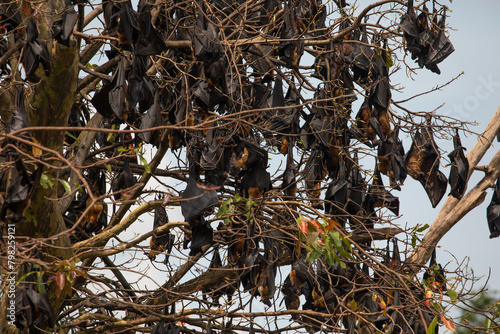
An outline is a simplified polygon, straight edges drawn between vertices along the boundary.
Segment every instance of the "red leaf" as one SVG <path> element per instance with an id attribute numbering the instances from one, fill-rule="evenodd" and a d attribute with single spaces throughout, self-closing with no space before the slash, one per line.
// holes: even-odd
<path id="1" fill-rule="evenodd" d="M 442 320 L 444 324 L 447 329 L 453 332 L 456 332 L 455 329 L 453 322 L 442 315 L 441 316 L 441 320 Z"/>
<path id="2" fill-rule="evenodd" d="M 56 293 L 59 297 L 60 292 L 64 290 L 66 282 L 66 280 L 65 276 L 62 272 L 58 272 L 55 276 L 56 279 L 55 279 L 57 290 L 56 288 Z"/>

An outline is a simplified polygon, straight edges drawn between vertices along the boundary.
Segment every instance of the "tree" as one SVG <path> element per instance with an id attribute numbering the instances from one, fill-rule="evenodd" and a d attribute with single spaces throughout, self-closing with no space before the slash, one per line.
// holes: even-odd
<path id="1" fill-rule="evenodd" d="M 466 303 L 461 311 L 462 326 L 457 327 L 457 333 L 463 334 L 481 332 L 485 332 L 486 327 L 488 333 L 489 332 L 493 333 L 498 332 L 499 325 L 498 324 L 498 320 L 500 312 L 500 301 L 499 303 L 495 292 L 484 292 L 476 294 L 473 299 Z"/>
<path id="2" fill-rule="evenodd" d="M 435 4 L 385 0 L 368 5 L 359 12 L 341 0 L 322 5 L 321 1 L 142 1 L 68 2 L 49 0 L 43 3 L 11 1 L 0 4 L 2 35 L 0 52 L 2 139 L 0 190 L 2 195 L 2 332 L 151 332 L 155 333 L 200 332 L 337 332 L 360 333 L 391 332 L 422 333 L 437 332 L 440 325 L 453 329 L 447 306 L 465 297 L 461 286 L 449 279 L 437 260 L 435 249 L 442 237 L 468 212 L 481 203 L 500 175 L 498 152 L 487 166 L 476 166 L 500 130 L 500 108 L 475 146 L 465 156 L 459 135 L 468 123 L 431 112 L 414 112 L 391 100 L 390 76 L 398 71 L 439 70 L 438 66 L 454 49 L 445 32 L 447 9 Z M 421 182 L 434 206 L 452 189 L 434 224 L 405 230 L 398 225 L 399 202 L 394 192 L 403 190 L 407 175 Z M 488 215 L 492 237 L 498 236 L 498 196 L 493 198 Z M 446 159 L 435 141 L 434 137 L 453 137 L 454 149 Z M 472 173 L 478 170 L 486 174 L 475 186 L 466 184 Z M 449 177 L 440 172 L 441 157 L 451 162 Z M 364 100 L 357 114 L 352 110 L 355 99 Z M 399 138 L 400 132 L 410 135 L 411 146 Z M 179 207 L 183 216 L 169 222 Z"/>

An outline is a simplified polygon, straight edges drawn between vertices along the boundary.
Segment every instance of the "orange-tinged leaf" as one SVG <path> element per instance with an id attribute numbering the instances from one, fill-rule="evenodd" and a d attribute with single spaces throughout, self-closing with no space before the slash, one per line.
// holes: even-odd
<path id="1" fill-rule="evenodd" d="M 42 154 L 42 150 L 40 148 L 33 146 L 32 145 L 32 150 L 33 156 L 37 158 L 41 156 Z M 33 142 L 36 144 L 40 144 L 37 140 L 33 138 Z"/>
<path id="2" fill-rule="evenodd" d="M 441 315 L 441 319 L 447 329 L 453 332 L 456 332 L 455 329 L 453 322 L 445 317 L 444 315 Z"/>
<path id="3" fill-rule="evenodd" d="M 425 292 L 425 296 L 426 298 L 424 302 L 426 306 L 430 308 L 430 299 L 433 298 L 433 294 L 434 295 L 432 291 L 430 290 L 426 290 Z"/>
<path id="4" fill-rule="evenodd" d="M 65 287 L 66 281 L 65 275 L 61 272 L 58 272 L 55 276 L 56 288 L 56 292 L 57 296 L 59 296 L 61 291 L 63 291 Z"/>

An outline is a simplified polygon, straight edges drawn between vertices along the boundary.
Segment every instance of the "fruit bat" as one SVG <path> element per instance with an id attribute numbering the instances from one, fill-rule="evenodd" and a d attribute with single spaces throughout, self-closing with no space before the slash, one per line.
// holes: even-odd
<path id="1" fill-rule="evenodd" d="M 416 59 L 421 50 L 420 39 L 420 23 L 414 10 L 413 5 L 413 0 L 408 0 L 407 5 L 407 13 L 402 16 L 399 26 L 403 32 L 403 36 L 406 42 L 406 49 L 412 54 L 412 59 Z"/>
<path id="2" fill-rule="evenodd" d="M 180 332 L 181 328 L 175 322 L 169 323 L 164 322 L 166 321 L 159 321 L 151 330 L 151 334 L 180 334 Z M 173 315 L 176 313 L 175 308 L 175 303 L 176 302 L 172 303 L 171 311 L 169 313 L 168 308 L 166 305 L 163 311 L 163 315 Z"/>
<path id="3" fill-rule="evenodd" d="M 398 136 L 399 132 L 399 127 L 396 128 L 391 137 L 387 140 L 379 143 L 378 152 L 378 168 L 380 172 L 388 176 L 390 180 L 390 185 L 395 189 L 400 190 L 399 185 L 403 183 L 407 176 L 406 163 L 404 157 L 405 154 L 403 146 Z"/>
<path id="4" fill-rule="evenodd" d="M 429 268 L 424 272 L 423 279 L 425 283 L 432 291 L 442 293 L 443 291 L 447 291 L 446 284 L 446 279 L 444 270 L 441 265 L 437 263 L 436 258 L 436 250 L 434 247 L 429 264 Z"/>
<path id="5" fill-rule="evenodd" d="M 260 45 L 258 49 L 255 45 L 250 45 L 245 50 L 244 56 L 247 62 L 254 70 L 253 75 L 259 78 L 258 82 L 262 84 L 268 83 L 274 79 L 274 74 L 273 69 L 270 63 L 266 59 L 273 56 L 273 50 L 272 46 L 268 45 Z"/>
<path id="6" fill-rule="evenodd" d="M 445 5 L 442 9 L 443 13 L 441 19 L 437 22 L 432 22 L 432 39 L 429 46 L 427 55 L 423 61 L 423 65 L 428 69 L 435 73 L 440 74 L 440 70 L 437 65 L 445 59 L 452 53 L 454 52 L 454 48 L 450 40 L 445 34 L 445 23 L 447 7 Z M 435 17 L 437 17 L 437 13 L 434 13 Z"/>
<path id="7" fill-rule="evenodd" d="M 268 191 L 272 190 L 272 185 L 270 175 L 266 170 L 266 166 L 256 163 L 250 169 L 245 171 L 241 179 L 240 190 L 241 195 L 244 197 L 253 199 L 260 198 Z"/>
<path id="8" fill-rule="evenodd" d="M 125 2 L 121 3 L 121 7 L 119 11 L 115 13 L 119 18 L 118 25 L 117 27 L 119 40 L 118 45 L 125 49 L 131 49 L 131 46 L 136 44 L 137 39 L 141 30 L 137 18 L 137 13 L 133 10 L 130 0 Z"/>
<path id="9" fill-rule="evenodd" d="M 85 206 L 82 211 L 92 204 L 92 208 L 87 213 L 85 217 L 85 222 L 83 227 L 86 233 L 90 234 L 99 232 L 103 228 L 107 226 L 107 205 L 101 200 L 92 203 L 91 197 L 86 193 Z M 106 192 L 106 178 L 105 174 L 97 169 L 92 169 L 89 173 L 87 180 L 93 195 L 96 198 L 103 196 Z"/>
<path id="10" fill-rule="evenodd" d="M 434 141 L 431 130 L 430 128 L 425 128 L 423 135 L 417 129 L 412 145 L 405 158 L 407 165 L 407 170 L 409 175 L 420 182 L 424 187 L 433 207 L 436 207 L 439 202 L 445 194 L 448 182 L 445 175 L 439 171 L 439 154 L 437 150 L 437 146 Z"/>
<path id="11" fill-rule="evenodd" d="M 81 103 L 77 102 L 73 104 L 73 105 L 69 115 L 68 124 L 69 127 L 85 127 L 86 121 L 85 116 L 90 115 L 85 105 Z M 67 131 L 65 136 L 65 140 L 69 145 L 73 144 L 80 133 L 80 131 Z"/>
<path id="12" fill-rule="evenodd" d="M 294 162 L 293 155 L 293 149 L 292 144 L 290 141 L 288 144 L 289 149 L 288 150 L 287 162 L 285 170 L 283 174 L 281 188 L 285 196 L 293 199 L 296 195 L 297 186 L 296 179 L 297 169 Z"/>
<path id="13" fill-rule="evenodd" d="M 23 219 L 25 207 L 29 206 L 31 194 L 33 190 L 33 186 L 41 174 L 42 166 L 38 167 L 33 178 L 29 175 L 24 164 L 20 158 L 17 158 L 14 165 L 7 173 L 11 173 L 8 181 L 2 177 L 2 181 L 7 183 L 1 187 L 6 189 L 4 201 L 0 210 L 0 220 L 5 221 L 19 222 Z M 8 211 L 12 212 L 8 215 L 7 215 Z"/>
<path id="14" fill-rule="evenodd" d="M 24 103 L 24 91 L 22 86 L 16 86 L 16 95 L 13 114 L 9 119 L 8 123 L 5 129 L 6 133 L 11 133 L 15 131 L 20 130 L 26 127 L 29 127 L 29 120 L 28 120 Z"/>
<path id="15" fill-rule="evenodd" d="M 211 109 L 220 104 L 224 101 L 225 97 L 223 92 L 220 86 L 215 86 L 211 85 L 208 81 L 203 80 L 199 80 L 193 85 L 191 90 L 197 104 L 204 109 Z"/>
<path id="16" fill-rule="evenodd" d="M 201 215 L 206 211 L 219 204 L 218 196 L 215 190 L 209 188 L 203 184 L 199 184 L 196 180 L 196 173 L 190 172 L 189 178 L 186 187 L 181 196 L 181 207 L 182 213 L 186 221 L 189 221 Z"/>
<path id="17" fill-rule="evenodd" d="M 367 97 L 365 99 L 358 112 L 356 116 L 356 127 L 352 131 L 353 136 L 362 142 L 372 148 L 370 141 L 373 142 L 376 138 L 376 133 L 371 125 L 370 121 L 372 114 L 372 107 Z"/>
<path id="18" fill-rule="evenodd" d="M 313 207 L 322 209 L 323 205 L 319 202 L 319 198 L 321 191 L 321 182 L 325 177 L 326 173 L 324 163 L 324 153 L 321 148 L 317 147 L 312 152 L 310 156 L 304 169 L 305 177 L 305 183 L 306 191 Z"/>
<path id="19" fill-rule="evenodd" d="M 370 187 L 369 191 L 369 195 L 374 207 L 386 207 L 396 215 L 399 215 L 399 199 L 390 193 L 384 186 L 381 175 L 376 167 L 374 174 L 373 183 Z"/>
<path id="20" fill-rule="evenodd" d="M 222 295 L 226 294 L 230 298 L 234 294 L 235 288 L 234 284 L 231 282 L 226 282 L 224 281 L 219 284 L 211 288 L 204 289 L 202 293 L 207 294 L 212 298 L 212 302 L 216 305 L 219 305 L 219 301 Z M 214 253 L 211 261 L 209 267 L 209 271 L 220 270 L 223 266 L 221 258 L 217 244 L 214 248 Z"/>
<path id="21" fill-rule="evenodd" d="M 345 60 L 350 66 L 353 72 L 353 80 L 358 83 L 362 85 L 368 83 L 369 72 L 372 66 L 372 59 L 374 52 L 368 45 L 370 45 L 367 36 L 366 31 L 366 27 L 363 25 L 361 29 L 361 43 L 357 43 L 353 42 L 354 46 L 353 50 L 346 56 Z"/>
<path id="22" fill-rule="evenodd" d="M 149 108 L 148 112 L 141 117 L 141 122 L 139 127 L 141 130 L 161 126 L 163 122 L 160 110 L 159 98 L 158 94 L 155 94 L 154 101 L 153 105 Z M 138 134 L 139 138 L 141 138 L 144 142 L 149 143 L 155 146 L 159 146 L 159 141 L 157 137 L 158 135 L 158 131 L 149 131 L 147 132 L 143 132 Z"/>
<path id="23" fill-rule="evenodd" d="M 74 7 L 70 5 L 66 7 L 61 19 L 54 22 L 52 26 L 52 34 L 53 38 L 66 47 L 70 47 L 70 37 L 76 24 L 78 20 L 78 15 L 74 9 Z"/>
<path id="24" fill-rule="evenodd" d="M 338 178 L 330 183 L 325 195 L 325 213 L 332 215 L 339 215 L 341 216 L 345 214 L 344 209 L 347 201 L 348 185 L 346 173 L 347 173 L 345 164 L 344 159 L 344 155 L 339 156 L 339 171 Z"/>
<path id="25" fill-rule="evenodd" d="M 450 195 L 451 195 L 458 199 L 461 199 L 466 190 L 469 167 L 468 159 L 465 156 L 464 152 L 465 148 L 461 144 L 460 138 L 457 131 L 456 135 L 453 137 L 454 149 L 448 156 L 450 159 L 451 164 L 449 180 L 450 188 L 451 186 Z"/>
<path id="26" fill-rule="evenodd" d="M 205 21 L 205 3 L 202 1 L 198 1 L 198 14 L 194 31 L 193 42 L 194 54 L 197 60 L 207 61 L 208 62 L 216 60 L 223 55 L 222 45 L 220 43 L 217 28 L 211 23 Z"/>
<path id="27" fill-rule="evenodd" d="M 32 332 L 34 333 L 39 332 L 38 327 L 39 324 L 46 322 L 52 327 L 55 321 L 52 308 L 46 294 L 41 294 L 33 288 L 33 284 L 29 283 L 28 287 L 24 286 L 16 289 L 15 296 L 15 323 L 18 328 L 22 329 L 27 328 L 28 332 Z"/>
<path id="28" fill-rule="evenodd" d="M 39 35 L 38 29 L 34 18 L 30 16 L 25 30 L 26 38 L 25 44 L 22 53 L 21 61 L 24 67 L 26 74 L 26 80 L 36 81 L 40 79 L 34 74 L 41 62 L 46 76 L 50 76 L 51 66 L 49 52 L 46 45 Z"/>
<path id="29" fill-rule="evenodd" d="M 349 173 L 347 191 L 347 204 L 346 209 L 348 213 L 354 216 L 358 216 L 363 207 L 363 203 L 365 199 L 366 191 L 366 185 L 362 175 L 359 170 L 358 157 L 356 150 L 353 155 L 353 158 Z"/>
<path id="30" fill-rule="evenodd" d="M 155 234 L 154 232 L 150 240 L 150 252 L 147 254 L 151 261 L 155 261 L 156 255 L 165 252 L 165 258 L 164 263 L 168 265 L 168 260 L 174 244 L 175 240 L 175 236 L 170 233 L 170 230 L 169 230 Z M 154 210 L 153 231 L 169 222 L 166 210 L 163 206 L 159 207 Z"/>
<path id="31" fill-rule="evenodd" d="M 160 54 L 167 49 L 164 39 L 159 31 L 158 31 L 152 26 L 151 17 L 151 5 L 144 0 L 140 0 L 138 4 L 138 24 L 140 28 L 139 35 L 134 51 L 136 56 L 148 56 Z"/>
<path id="32" fill-rule="evenodd" d="M 490 239 L 495 238 L 500 236 L 500 177 L 496 182 L 496 186 L 494 189 L 492 199 L 487 209 L 487 217 L 488 225 L 490 232 Z"/>
<path id="33" fill-rule="evenodd" d="M 137 181 L 130 168 L 130 159 L 127 155 L 125 158 L 122 170 L 115 178 L 112 182 L 111 187 L 115 200 L 123 199 L 127 200 L 131 199 L 132 195 L 130 188 L 134 186 Z"/>
<path id="34" fill-rule="evenodd" d="M 91 101 L 94 107 L 103 117 L 108 118 L 114 122 L 121 122 L 122 120 L 126 120 L 127 116 L 126 112 L 128 112 L 126 97 L 127 86 L 125 78 L 124 59 L 121 59 L 119 62 L 112 79 L 109 83 L 103 85 L 103 86 L 99 91 L 95 93 Z"/>
<path id="35" fill-rule="evenodd" d="M 304 50 L 304 42 L 298 39 L 295 39 L 296 40 L 280 42 L 278 49 L 278 56 L 290 67 L 296 67 L 299 63 L 300 59 L 303 54 Z M 286 1 L 284 4 L 284 13 L 283 24 L 281 27 L 281 39 L 286 40 L 294 39 L 299 33 L 298 30 L 298 24 L 295 10 L 290 10 L 289 6 Z"/>
<path id="36" fill-rule="evenodd" d="M 233 169 L 241 169 L 246 170 L 257 164 L 259 164 L 263 166 L 267 166 L 268 160 L 268 155 L 267 151 L 246 140 L 240 140 L 234 149 L 234 153 L 231 158 L 230 164 Z"/>

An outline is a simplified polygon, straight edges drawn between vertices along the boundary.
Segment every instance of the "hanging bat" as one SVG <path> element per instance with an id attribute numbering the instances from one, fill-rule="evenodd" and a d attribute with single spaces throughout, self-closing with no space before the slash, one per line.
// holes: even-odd
<path id="1" fill-rule="evenodd" d="M 139 127 L 142 131 L 142 129 L 149 129 L 149 128 L 161 126 L 163 122 L 160 110 L 159 99 L 158 94 L 154 94 L 154 101 L 153 105 L 149 108 L 148 112 L 141 117 L 141 122 Z M 144 142 L 149 143 L 153 145 L 158 147 L 159 143 L 158 135 L 158 131 L 151 131 L 147 132 L 143 132 L 138 134 L 139 138 L 141 138 Z"/>
<path id="2" fill-rule="evenodd" d="M 386 207 L 396 215 L 399 215 L 399 199 L 395 196 L 390 193 L 385 187 L 383 183 L 382 178 L 380 173 L 376 167 L 375 169 L 373 181 L 372 185 L 370 186 L 369 193 L 373 202 L 373 207 Z"/>
<path id="3" fill-rule="evenodd" d="M 495 238 L 500 236 L 500 177 L 496 182 L 496 186 L 493 191 L 492 199 L 487 209 L 487 217 L 488 225 L 490 233 L 490 239 Z"/>
<path id="4" fill-rule="evenodd" d="M 344 160 L 344 155 L 342 154 L 339 158 L 339 171 L 338 178 L 330 183 L 325 195 L 325 213 L 338 216 L 340 220 L 340 217 L 345 216 L 344 208 L 345 208 L 347 202 L 348 184 L 346 177 L 347 172 Z M 341 225 L 344 227 L 344 224 Z"/>
<path id="5" fill-rule="evenodd" d="M 231 168 L 236 169 L 241 169 L 246 170 L 252 167 L 253 165 L 258 164 L 267 166 L 268 160 L 268 155 L 267 151 L 259 147 L 248 141 L 244 140 L 240 140 L 238 144 L 236 145 L 233 156 L 231 158 Z"/>
<path id="6" fill-rule="evenodd" d="M 314 208 L 322 209 L 323 205 L 319 201 L 321 190 L 321 182 L 325 177 L 326 173 L 324 163 L 324 153 L 322 149 L 317 147 L 312 151 L 311 155 L 308 160 L 304 170 L 305 176 L 305 183 L 306 191 L 311 202 Z"/>
<path id="7" fill-rule="evenodd" d="M 185 220 L 189 222 L 192 219 L 198 217 L 214 206 L 219 204 L 218 196 L 215 190 L 198 183 L 196 180 L 196 174 L 193 168 L 191 168 L 190 175 L 185 189 L 181 196 L 181 210 Z"/>
<path id="8" fill-rule="evenodd" d="M 418 130 L 416 131 L 412 145 L 405 158 L 408 174 L 413 178 L 421 182 L 424 187 L 433 207 L 437 206 L 446 191 L 447 185 L 447 180 L 443 173 L 439 171 L 439 154 L 437 150 L 437 146 L 434 141 L 431 130 L 430 128 L 425 128 L 423 135 Z"/>
<path id="9" fill-rule="evenodd" d="M 121 199 L 128 200 L 132 198 L 132 191 L 130 188 L 134 186 L 137 182 L 137 181 L 132 172 L 130 168 L 130 159 L 127 155 L 125 158 L 122 170 L 115 178 L 112 182 L 111 187 L 115 200 L 119 200 Z"/>
<path id="10" fill-rule="evenodd" d="M 0 210 L 0 220 L 5 221 L 20 222 L 24 217 L 24 211 L 30 204 L 30 199 L 34 188 L 33 185 L 38 183 L 42 172 L 42 166 L 38 166 L 35 172 L 30 176 L 27 171 L 25 166 L 20 157 L 18 157 L 14 164 L 14 168 L 11 168 L 7 173 L 10 173 L 9 182 L 5 178 L 6 174 L 2 175 L 2 184 L 1 188 L 5 190 L 5 196 L 4 201 Z M 9 215 L 6 214 L 10 211 Z"/>
<path id="11" fill-rule="evenodd" d="M 34 74 L 41 62 L 46 76 L 50 76 L 51 67 L 50 60 L 50 55 L 46 45 L 40 37 L 34 18 L 30 16 L 25 31 L 26 41 L 22 53 L 21 63 L 23 64 L 26 74 L 26 79 L 32 81 L 37 81 L 40 79 Z"/>
<path id="12" fill-rule="evenodd" d="M 193 256 L 200 252 L 202 247 L 213 242 L 213 229 L 208 221 L 207 222 L 203 215 L 199 215 L 188 220 L 192 232 L 191 239 L 190 252 L 189 256 Z"/>
<path id="13" fill-rule="evenodd" d="M 401 190 L 399 185 L 403 183 L 407 176 L 406 163 L 404 158 L 405 152 L 402 143 L 399 139 L 398 135 L 399 131 L 399 127 L 396 127 L 390 138 L 386 141 L 381 142 L 378 147 L 378 168 L 380 172 L 388 176 L 390 180 L 390 184 L 394 189 Z"/>
<path id="14" fill-rule="evenodd" d="M 64 46 L 69 47 L 70 45 L 70 37 L 76 24 L 78 20 L 78 15 L 75 10 L 73 6 L 68 5 L 65 10 L 63 14 L 61 19 L 54 22 L 52 26 L 52 37 Z"/>
<path id="15" fill-rule="evenodd" d="M 86 194 L 85 208 L 92 206 L 85 216 L 85 219 L 83 227 L 86 233 L 90 234 L 99 232 L 103 228 L 107 226 L 107 205 L 101 200 L 93 202 L 88 194 Z M 87 179 L 94 198 L 98 198 L 106 194 L 106 179 L 105 174 L 97 169 L 91 169 Z"/>
<path id="16" fill-rule="evenodd" d="M 423 61 L 418 63 L 422 63 L 425 67 L 435 73 L 440 74 L 440 70 L 437 65 L 449 56 L 455 50 L 450 40 L 445 34 L 446 22 L 445 24 L 447 6 L 442 7 L 443 14 L 439 22 L 432 22 L 432 40 L 428 49 L 428 52 Z M 433 13 L 435 18 L 437 17 L 437 13 Z"/>
<path id="17" fill-rule="evenodd" d="M 169 256 L 172 250 L 173 245 L 175 241 L 175 236 L 170 233 L 170 230 L 165 231 L 157 234 L 154 233 L 150 240 L 150 251 L 148 254 L 149 260 L 154 261 L 157 255 L 161 253 L 165 252 L 165 258 L 164 263 L 168 265 Z M 162 206 L 154 210 L 153 231 L 160 227 L 168 223 L 169 221 L 167 213 L 164 207 Z"/>
<path id="18" fill-rule="evenodd" d="M 446 284 L 446 279 L 444 270 L 441 265 L 437 263 L 436 258 L 436 250 L 434 247 L 430 260 L 428 269 L 424 272 L 423 279 L 425 283 L 432 291 L 441 293 L 447 291 Z"/>
<path id="19" fill-rule="evenodd" d="M 95 109 L 104 117 L 110 119 L 112 123 L 126 121 L 128 116 L 127 112 L 128 112 L 126 97 L 127 86 L 125 76 L 124 59 L 121 59 L 113 76 L 112 80 L 108 84 L 104 84 L 102 88 L 97 92 L 94 95 L 91 102 Z"/>
<path id="20" fill-rule="evenodd" d="M 448 179 L 451 189 L 449 194 L 453 196 L 458 199 L 461 199 L 466 189 L 469 169 L 469 165 L 468 160 L 465 156 L 464 152 L 465 148 L 461 144 L 460 138 L 457 131 L 456 135 L 453 137 L 454 149 L 448 156 L 450 159 L 451 164 L 449 180 Z"/>
<path id="21" fill-rule="evenodd" d="M 287 162 L 285 170 L 283 174 L 281 188 L 285 196 L 290 197 L 288 198 L 294 199 L 296 195 L 297 186 L 296 179 L 296 174 L 297 172 L 293 157 L 293 149 L 292 144 L 290 141 L 288 144 L 288 151 Z"/>
<path id="22" fill-rule="evenodd" d="M 268 191 L 272 190 L 272 185 L 270 175 L 266 170 L 266 166 L 255 164 L 252 168 L 244 172 L 244 174 L 242 177 L 240 187 L 240 192 L 243 197 L 254 199 L 260 198 Z"/>

